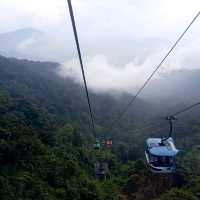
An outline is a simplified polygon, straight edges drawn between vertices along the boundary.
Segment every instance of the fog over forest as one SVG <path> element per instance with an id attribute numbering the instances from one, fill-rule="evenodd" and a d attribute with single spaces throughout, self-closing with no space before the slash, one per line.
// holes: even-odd
<path id="1" fill-rule="evenodd" d="M 96 1 L 88 0 L 84 1 L 78 0 L 74 0 L 73 2 L 84 63 L 89 86 L 93 91 L 100 92 L 110 91 L 127 92 L 133 94 L 144 82 L 191 20 L 197 13 L 200 3 L 198 0 L 186 1 L 176 0 L 164 1 L 155 0 L 151 1 L 144 0 L 136 2 L 128 0 L 123 2 L 123 7 L 121 2 L 112 0 L 108 1 Z M 28 2 L 24 0 L 17 3 L 17 8 L 11 0 L 3 0 L 0 4 L 4 11 L 0 13 L 1 20 L 7 17 L 7 23 L 0 28 L 0 53 L 9 57 L 14 57 L 59 62 L 61 66 L 58 73 L 65 77 L 72 77 L 77 82 L 82 84 L 81 73 L 77 58 L 69 14 L 64 0 L 52 1 L 42 1 L 42 4 L 39 0 Z M 197 20 L 184 38 L 164 64 L 156 76 L 155 75 L 156 82 L 160 81 L 167 84 L 166 76 L 172 72 L 177 71 L 200 69 L 199 63 L 200 37 L 199 18 Z M 174 78 L 174 85 L 178 84 Z M 162 86 L 164 90 L 168 86 Z M 104 14 L 102 17 L 102 10 Z"/>

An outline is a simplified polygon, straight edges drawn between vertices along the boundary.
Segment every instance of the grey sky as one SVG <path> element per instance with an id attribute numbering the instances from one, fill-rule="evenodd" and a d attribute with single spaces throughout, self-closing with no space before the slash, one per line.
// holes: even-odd
<path id="1" fill-rule="evenodd" d="M 185 28 L 200 9 L 200 0 L 122 0 L 72 0 L 85 64 L 90 88 L 101 90 L 114 89 L 130 90 L 133 86 L 137 87 L 141 84 L 178 36 Z M 31 38 L 20 44 L 18 49 L 21 53 L 38 54 L 37 56 L 46 59 L 58 61 L 64 63 L 61 69 L 62 75 L 68 76 L 72 76 L 78 81 L 80 81 L 80 68 L 76 60 L 76 53 L 66 0 L 1 0 L 0 5 L 0 24 L 1 22 L 0 32 L 4 32 L 27 27 L 32 27 L 45 32 L 47 34 L 39 38 Z M 200 63 L 199 53 L 200 51 L 200 18 L 199 18 L 166 64 L 163 69 L 165 71 L 187 68 L 200 68 L 196 63 Z"/>

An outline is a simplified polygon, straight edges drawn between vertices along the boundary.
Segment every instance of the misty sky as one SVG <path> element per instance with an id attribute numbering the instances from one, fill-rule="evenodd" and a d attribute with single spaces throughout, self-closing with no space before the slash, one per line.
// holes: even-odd
<path id="1" fill-rule="evenodd" d="M 186 27 L 200 9 L 200 0 L 122 0 L 71 0 L 73 4 L 84 62 L 89 85 L 90 88 L 100 90 L 117 89 L 129 91 L 133 88 L 139 86 L 154 68 L 172 44 Z M 33 54 L 39 58 L 46 60 L 57 61 L 61 63 L 60 73 L 61 75 L 74 77 L 77 82 L 81 81 L 80 67 L 77 61 L 77 57 L 66 0 L 1 0 L 0 3 L 0 33 L 11 31 L 23 28 L 32 27 L 45 33 L 40 38 L 36 37 L 32 37 L 20 44 L 17 50 L 21 53 L 25 52 L 29 55 Z M 174 52 L 163 67 L 162 72 L 168 72 L 172 70 L 200 68 L 200 59 L 199 55 L 200 49 L 200 17 L 192 27 L 184 39 Z"/>

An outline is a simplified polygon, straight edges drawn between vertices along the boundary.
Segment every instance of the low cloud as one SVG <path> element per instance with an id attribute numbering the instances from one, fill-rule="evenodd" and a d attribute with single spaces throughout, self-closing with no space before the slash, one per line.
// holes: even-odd
<path id="1" fill-rule="evenodd" d="M 123 91 L 131 93 L 135 93 L 136 89 L 140 87 L 155 69 L 161 60 L 167 53 L 170 46 L 169 44 L 167 48 L 152 48 L 152 52 L 142 55 L 142 53 L 136 57 L 133 61 L 121 65 L 117 64 L 104 55 L 98 55 L 90 57 L 83 57 L 86 76 L 87 77 L 88 87 L 94 91 L 103 92 L 112 90 L 117 91 Z M 167 59 L 153 78 L 158 79 L 164 78 L 166 73 L 170 73 L 174 71 L 200 69 L 200 57 L 197 55 L 200 50 L 200 38 L 192 41 L 193 42 L 183 44 L 177 47 L 171 55 Z M 63 77 L 69 77 L 74 79 L 78 83 L 83 83 L 81 71 L 79 62 L 75 59 L 71 59 L 73 60 L 68 61 L 61 65 L 58 73 Z"/>
<path id="2" fill-rule="evenodd" d="M 97 55 L 90 58 L 83 59 L 85 60 L 85 72 L 87 79 L 88 87 L 94 91 L 100 92 L 104 92 L 112 90 L 117 91 L 123 91 L 131 93 L 135 92 L 135 90 L 143 84 L 145 80 L 150 74 L 153 70 L 154 64 L 157 56 L 154 56 L 154 58 L 148 59 L 140 64 L 136 62 L 131 62 L 123 66 L 117 66 L 109 62 L 105 56 L 101 55 Z M 61 65 L 58 73 L 63 77 L 69 77 L 74 79 L 78 83 L 82 83 L 82 76 L 80 66 L 77 60 L 71 60 Z M 158 74 L 156 77 L 159 78 Z"/>
<path id="3" fill-rule="evenodd" d="M 87 79 L 90 89 L 100 92 L 111 90 L 124 91 L 134 93 L 135 89 L 141 86 L 147 78 L 152 72 L 173 43 L 199 10 L 200 4 L 199 0 L 186 1 L 180 0 L 154 0 L 150 1 L 146 0 L 125 0 L 122 5 L 121 1 L 111 0 L 103 0 L 99 1 L 89 0 L 73 0 L 73 4 L 80 44 L 82 50 Z M 9 52 L 13 50 L 21 57 L 32 59 L 55 61 L 64 63 L 60 68 L 59 74 L 64 77 L 72 77 L 77 83 L 83 83 L 79 63 L 76 59 L 76 50 L 72 28 L 66 1 L 62 0 L 54 1 L 56 0 L 1 0 L 0 5 L 2 11 L 0 14 L 0 21 L 4 25 L 0 28 L 0 32 L 31 26 L 45 33 L 35 37 L 25 38 L 23 42 L 20 40 L 17 48 L 11 44 L 9 50 L 7 40 L 5 50 L 0 46 L 2 52 Z M 169 73 L 175 70 L 200 68 L 200 55 L 199 57 L 200 47 L 199 29 L 200 17 L 193 25 L 187 34 L 159 71 L 154 78 L 162 78 L 162 74 Z"/>

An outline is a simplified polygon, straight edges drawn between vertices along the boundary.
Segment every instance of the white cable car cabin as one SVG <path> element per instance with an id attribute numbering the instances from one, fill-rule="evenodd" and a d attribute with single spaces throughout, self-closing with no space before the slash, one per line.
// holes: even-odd
<path id="1" fill-rule="evenodd" d="M 95 150 L 100 150 L 101 146 L 101 144 L 99 140 L 96 140 L 95 145 L 94 143 L 93 147 Z"/>
<path id="2" fill-rule="evenodd" d="M 147 163 L 153 173 L 175 173 L 176 167 L 175 159 L 177 154 L 180 151 L 178 150 L 177 150 L 174 144 L 174 140 L 170 137 L 166 139 L 156 138 L 149 138 L 146 140 L 147 148 L 145 152 Z"/>

